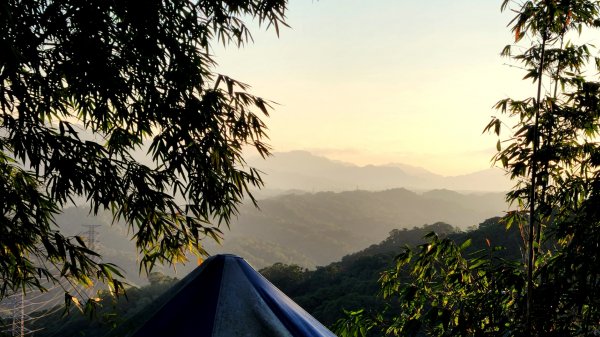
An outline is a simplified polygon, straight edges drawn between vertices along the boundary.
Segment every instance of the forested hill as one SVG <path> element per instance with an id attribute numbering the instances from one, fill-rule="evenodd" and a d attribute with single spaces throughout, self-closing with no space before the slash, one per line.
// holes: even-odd
<path id="1" fill-rule="evenodd" d="M 499 254 L 505 258 L 516 260 L 521 256 L 521 238 L 517 227 L 507 231 L 504 224 L 499 223 L 500 218 L 496 217 L 480 223 L 476 230 L 463 232 L 448 224 L 440 222 L 408 230 L 393 230 L 385 240 L 358 252 L 344 256 L 340 261 L 312 270 L 304 269 L 298 266 L 278 263 L 261 270 L 262 274 L 323 323 L 329 326 L 342 316 L 344 310 L 355 310 L 363 308 L 367 310 L 375 309 L 383 305 L 378 296 L 379 290 L 378 280 L 382 272 L 392 267 L 394 258 L 407 246 L 414 247 L 424 242 L 424 236 L 433 231 L 442 236 L 448 236 L 459 244 L 472 238 L 472 244 L 468 251 L 488 249 L 486 239 L 494 246 L 501 246 L 506 248 Z"/>
<path id="2" fill-rule="evenodd" d="M 313 267 L 326 264 L 338 260 L 345 255 L 366 248 L 371 244 L 383 240 L 392 229 L 411 228 L 440 221 L 446 222 L 463 230 L 476 225 L 484 219 L 500 215 L 507 209 L 503 193 L 471 194 L 463 194 L 447 190 L 435 190 L 423 193 L 418 193 L 400 188 L 376 192 L 359 190 L 335 193 L 327 192 L 287 195 L 259 201 L 260 210 L 250 205 L 243 206 L 238 217 L 231 225 L 231 230 L 225 232 L 225 241 L 223 247 L 210 247 L 212 252 L 231 252 L 244 257 L 254 265 L 259 268 L 278 262 L 298 264 L 305 267 Z"/>
<path id="3" fill-rule="evenodd" d="M 474 230 L 464 232 L 446 223 L 439 222 L 410 229 L 393 229 L 386 239 L 363 250 L 344 256 L 340 261 L 312 270 L 308 270 L 295 264 L 286 264 L 278 263 L 259 271 L 267 278 L 310 313 L 329 327 L 338 319 L 342 317 L 343 310 L 354 310 L 359 308 L 374 309 L 383 305 L 378 296 L 379 289 L 378 280 L 381 272 L 392 267 L 394 258 L 407 245 L 413 247 L 424 242 L 424 236 L 434 230 L 439 236 L 448 236 L 460 243 L 471 237 L 472 241 L 471 251 L 486 248 L 486 239 L 490 240 L 493 246 L 505 246 L 504 256 L 515 259 L 520 257 L 519 245 L 521 241 L 518 230 L 514 228 L 510 231 L 506 231 L 504 225 L 498 222 L 499 218 L 492 218 L 483 222 Z M 33 330 L 40 329 L 35 336 L 84 336 L 97 337 L 104 336 L 117 326 L 125 322 L 154 300 L 163 292 L 171 287 L 177 280 L 155 272 L 150 278 L 151 285 L 129 289 L 127 297 L 121 297 L 116 300 L 105 295 L 94 320 L 83 317 L 78 311 L 73 309 L 68 317 L 61 317 L 61 309 L 52 314 L 31 313 L 32 317 L 44 317 L 32 321 L 28 327 Z"/>
<path id="4" fill-rule="evenodd" d="M 502 214 L 507 209 L 503 193 L 473 194 L 463 194 L 446 190 L 435 190 L 419 194 L 402 188 L 376 192 L 362 191 L 308 193 L 299 195 L 285 195 L 259 201 L 260 210 L 250 204 L 241 206 L 239 215 L 232 222 L 231 229 L 223 228 L 225 242 L 220 246 L 209 240 L 203 241 L 210 254 L 229 252 L 242 256 L 254 266 L 260 268 L 279 262 L 313 268 L 318 265 L 325 265 L 382 240 L 394 229 L 411 228 L 438 221 L 442 221 L 463 229 L 473 226 L 484 219 Z M 110 214 L 102 214 L 97 217 L 89 217 L 86 209 L 70 208 L 57 218 L 57 222 L 66 234 L 85 236 L 91 225 L 102 225 L 93 229 L 97 232 L 95 245 L 108 262 L 114 262 L 125 269 L 129 280 L 136 284 L 146 283 L 144 278 L 138 276 L 138 257 L 124 227 L 120 223 L 112 224 Z M 156 269 L 172 276 L 182 277 L 196 265 L 193 257 L 191 263 L 185 266 L 177 266 L 178 274 L 174 274 L 171 267 Z"/>

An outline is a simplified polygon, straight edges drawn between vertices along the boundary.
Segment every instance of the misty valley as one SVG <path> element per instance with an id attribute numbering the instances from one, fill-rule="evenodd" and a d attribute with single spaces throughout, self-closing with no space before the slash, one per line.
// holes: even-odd
<path id="1" fill-rule="evenodd" d="M 282 153 L 272 164 L 279 169 L 278 173 L 262 192 L 265 196 L 256 207 L 251 203 L 244 203 L 229 228 L 223 226 L 223 241 L 219 244 L 211 240 L 205 240 L 205 248 L 209 254 L 232 253 L 242 257 L 306 310 L 329 327 L 343 317 L 344 311 L 380 307 L 384 305 L 378 298 L 378 280 L 381 273 L 392 266 L 394 259 L 406 244 L 415 247 L 425 242 L 425 235 L 432 231 L 460 242 L 475 237 L 476 247 L 482 247 L 485 237 L 506 248 L 509 256 L 519 255 L 519 238 L 516 231 L 506 231 L 498 218 L 508 209 L 503 192 L 467 190 L 474 185 L 464 185 L 460 192 L 443 189 L 426 190 L 422 188 L 416 191 L 390 185 L 384 190 L 325 191 L 332 185 L 322 184 L 327 176 L 341 180 L 343 169 L 358 170 L 347 165 L 303 152 Z M 65 317 L 63 288 L 52 286 L 47 293 L 32 293 L 21 299 L 12 296 L 2 302 L 2 314 L 5 330 L 11 326 L 16 305 L 25 307 L 26 328 L 37 336 L 74 336 L 82 333 L 86 336 L 106 336 L 119 324 L 132 318 L 188 273 L 196 267 L 196 258 L 190 255 L 187 264 L 158 266 L 150 275 L 139 274 L 139 257 L 127 237 L 127 227 L 120 223 L 113 223 L 109 213 L 92 216 L 85 207 L 72 207 L 63 210 L 56 221 L 67 234 L 80 236 L 95 247 L 105 261 L 113 263 L 122 268 L 129 286 L 126 297 L 114 299 L 101 287 L 93 289 L 101 299 L 102 306 L 91 319 L 72 307 Z M 416 183 L 427 179 L 416 175 L 431 174 L 424 170 L 408 173 L 397 167 L 388 173 L 390 182 L 395 174 L 402 179 L 412 179 Z M 292 177 L 302 175 L 310 190 L 301 190 L 299 185 L 292 185 Z M 379 180 L 378 174 L 360 173 L 347 174 L 349 180 L 353 174 L 364 176 L 363 182 L 368 185 L 369 177 Z M 502 184 L 503 175 L 498 175 L 497 186 Z M 277 171 L 270 167 L 263 167 L 268 172 Z M 276 179 L 287 182 L 280 185 Z"/>

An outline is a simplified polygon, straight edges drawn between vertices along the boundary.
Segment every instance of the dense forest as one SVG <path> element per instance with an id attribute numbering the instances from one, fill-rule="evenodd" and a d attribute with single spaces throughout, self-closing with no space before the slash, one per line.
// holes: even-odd
<path id="1" fill-rule="evenodd" d="M 383 271 L 393 268 L 393 261 L 406 246 L 415 247 L 425 242 L 425 235 L 434 232 L 441 237 L 447 237 L 460 244 L 471 238 L 472 244 L 469 251 L 486 250 L 486 238 L 495 246 L 504 247 L 502 256 L 508 259 L 517 259 L 521 257 L 520 245 L 521 239 L 518 231 L 514 228 L 508 231 L 500 221 L 499 217 L 484 220 L 476 229 L 464 232 L 448 224 L 440 222 L 411 229 L 393 230 L 385 240 L 358 252 L 344 256 L 340 261 L 312 270 L 306 270 L 294 265 L 277 264 L 260 270 L 265 276 L 323 323 L 330 326 L 343 316 L 343 312 L 361 309 L 370 310 L 381 308 L 384 304 L 379 295 L 380 291 L 379 280 Z"/>
<path id="2" fill-rule="evenodd" d="M 382 272 L 393 267 L 394 258 L 407 246 L 415 247 L 425 242 L 424 236 L 433 231 L 441 237 L 448 237 L 460 244 L 469 238 L 474 242 L 470 249 L 477 250 L 486 247 L 486 239 L 496 245 L 505 247 L 504 256 L 511 259 L 520 259 L 520 244 L 521 240 L 518 230 L 506 231 L 504 224 L 499 223 L 500 218 L 495 217 L 485 221 L 469 231 L 463 231 L 444 222 L 439 222 L 409 229 L 393 229 L 385 240 L 358 252 L 344 256 L 340 261 L 311 270 L 292 264 L 278 263 L 260 270 L 262 274 L 310 313 L 326 325 L 333 327 L 334 323 L 344 317 L 344 310 L 350 311 L 362 308 L 375 311 L 386 305 L 380 296 L 379 279 Z M 117 326 L 132 318 L 146 306 L 156 300 L 178 280 L 157 272 L 149 275 L 149 285 L 139 288 L 128 288 L 126 295 L 116 299 L 105 293 L 102 297 L 101 307 L 90 317 L 84 315 L 74 307 L 70 308 L 66 317 L 62 318 L 64 310 L 33 321 L 27 328 L 33 330 L 40 329 L 35 336 L 104 336 Z M 43 313 L 31 313 L 32 317 L 43 316 Z M 127 324 L 136 324 L 130 320 Z"/>

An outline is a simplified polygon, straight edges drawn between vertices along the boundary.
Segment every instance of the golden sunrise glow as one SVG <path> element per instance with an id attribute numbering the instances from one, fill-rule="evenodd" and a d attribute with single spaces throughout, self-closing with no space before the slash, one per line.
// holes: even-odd
<path id="1" fill-rule="evenodd" d="M 504 45 L 511 43 L 512 35 L 506 27 L 511 15 L 500 13 L 497 3 L 477 0 L 411 2 L 397 1 L 324 0 L 320 1 L 294 1 L 290 4 L 289 23 L 292 28 L 282 30 L 279 40 L 273 32 L 258 28 L 251 48 L 216 50 L 220 64 L 217 70 L 252 85 L 252 92 L 277 102 L 275 110 L 267 121 L 271 143 L 275 151 L 306 150 L 332 158 L 362 165 L 400 162 L 424 167 L 434 172 L 448 175 L 466 173 L 490 167 L 490 160 L 495 152 L 495 137 L 481 134 L 484 127 L 495 112 L 492 107 L 495 102 L 505 97 L 531 95 L 529 83 L 521 83 L 522 71 L 507 66 L 499 54 Z"/>

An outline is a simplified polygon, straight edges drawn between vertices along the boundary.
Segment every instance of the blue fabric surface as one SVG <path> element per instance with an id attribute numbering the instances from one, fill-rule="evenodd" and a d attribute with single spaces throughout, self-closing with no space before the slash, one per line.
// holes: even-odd
<path id="1" fill-rule="evenodd" d="M 156 337 L 161 336 L 196 337 L 337 337 L 256 271 L 242 258 L 232 255 L 217 255 L 208 259 L 175 286 L 172 296 L 132 337 Z"/>
<path id="2" fill-rule="evenodd" d="M 193 271 L 176 285 L 180 287 L 179 291 L 150 319 L 132 336 L 137 337 L 156 337 L 179 336 L 204 336 L 208 337 L 212 335 L 213 326 L 221 283 L 223 267 L 225 256 L 214 256 L 207 260 L 199 267 Z"/>
<path id="3" fill-rule="evenodd" d="M 287 328 L 293 337 L 336 337 L 335 335 L 278 289 L 259 273 L 250 267 L 246 261 L 239 259 L 238 262 L 246 275 L 264 300 L 275 314 Z"/>

